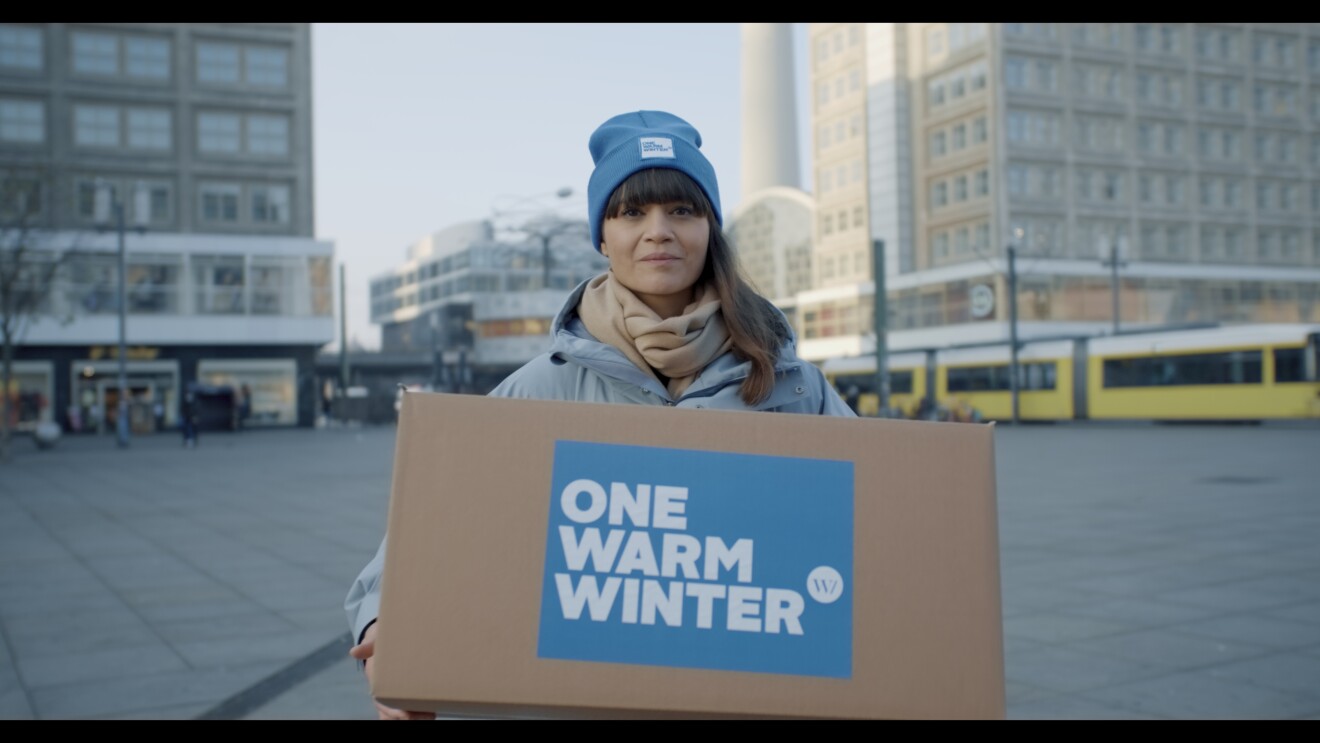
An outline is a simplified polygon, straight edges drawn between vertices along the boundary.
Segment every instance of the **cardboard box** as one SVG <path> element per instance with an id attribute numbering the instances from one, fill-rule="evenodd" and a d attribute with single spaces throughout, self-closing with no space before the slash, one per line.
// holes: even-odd
<path id="1" fill-rule="evenodd" d="M 399 423 L 372 694 L 389 705 L 447 715 L 658 718 L 665 717 L 1003 718 L 1005 707 L 992 426 L 508 399 L 412 392 L 404 395 Z"/>

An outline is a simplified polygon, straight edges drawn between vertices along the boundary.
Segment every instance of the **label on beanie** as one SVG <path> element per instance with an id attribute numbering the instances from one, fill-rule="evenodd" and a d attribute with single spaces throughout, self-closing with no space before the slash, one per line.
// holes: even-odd
<path id="1" fill-rule="evenodd" d="M 555 442 L 537 657 L 558 659 L 847 678 L 851 676 L 854 479 L 853 462 L 569 441 Z"/>
<path id="2" fill-rule="evenodd" d="M 640 156 L 643 159 L 654 158 L 665 158 L 674 159 L 675 157 L 672 138 L 664 137 L 639 137 L 640 149 Z"/>

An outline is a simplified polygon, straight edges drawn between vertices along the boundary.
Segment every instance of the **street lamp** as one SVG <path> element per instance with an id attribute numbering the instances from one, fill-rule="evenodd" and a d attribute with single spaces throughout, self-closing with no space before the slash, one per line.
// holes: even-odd
<path id="1" fill-rule="evenodd" d="M 1015 261 L 1017 244 L 1020 244 L 1024 235 L 1024 230 L 1021 226 L 1012 228 L 1010 241 L 1007 245 L 1008 273 L 1008 302 L 1010 321 L 1010 381 L 1012 416 L 1012 423 L 1016 426 L 1019 422 L 1019 375 L 1018 352 L 1017 285 L 1016 266 Z"/>
<path id="2" fill-rule="evenodd" d="M 1113 334 L 1117 335 L 1120 331 L 1120 299 L 1119 268 L 1127 263 L 1121 259 L 1126 254 L 1127 240 L 1125 235 L 1120 235 L 1115 238 L 1098 237 L 1098 241 L 1102 242 L 1107 239 L 1109 248 L 1107 258 L 1102 250 L 1098 250 L 1102 257 L 1101 266 L 1111 267 L 1111 286 Z"/>
<path id="3" fill-rule="evenodd" d="M 118 285 L 117 289 L 118 321 L 118 385 L 116 426 L 118 448 L 127 448 L 129 444 L 128 395 L 126 364 L 126 274 L 125 223 L 124 206 L 115 188 L 102 179 L 97 179 L 95 192 L 94 209 L 95 220 L 99 231 L 115 229 L 117 233 L 118 247 Z M 149 195 L 141 181 L 134 183 L 134 230 L 140 234 L 145 232 L 149 206 Z"/>
<path id="4" fill-rule="evenodd" d="M 549 244 L 553 238 L 577 228 L 578 225 L 560 218 L 553 218 L 551 211 L 542 209 L 543 225 L 537 225 L 535 218 L 524 217 L 529 209 L 519 207 L 525 205 L 536 207 L 546 197 L 553 196 L 563 201 L 573 195 L 573 188 L 565 186 L 553 192 L 521 198 L 503 209 L 495 209 L 496 217 L 514 218 L 519 220 L 520 224 L 509 227 L 510 231 L 517 232 L 540 240 L 542 251 L 542 288 L 550 288 L 552 256 Z"/>

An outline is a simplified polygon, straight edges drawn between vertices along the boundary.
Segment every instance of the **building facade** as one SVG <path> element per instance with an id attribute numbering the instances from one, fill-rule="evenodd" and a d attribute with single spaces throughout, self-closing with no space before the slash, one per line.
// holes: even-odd
<path id="1" fill-rule="evenodd" d="M 1320 24 L 925 23 L 921 24 L 810 24 L 814 183 L 817 202 L 816 289 L 797 298 L 804 352 L 816 359 L 867 353 L 873 348 L 872 241 L 884 240 L 890 342 L 900 347 L 1007 338 L 1009 254 L 1014 254 L 1018 317 L 1025 335 L 1212 322 L 1318 322 L 1320 314 Z"/>
<path id="2" fill-rule="evenodd" d="M 489 219 L 453 225 L 409 246 L 407 260 L 391 271 L 370 279 L 371 320 L 382 327 L 382 354 L 429 353 L 432 358 L 430 386 L 436 389 L 483 393 L 497 385 L 504 377 L 549 347 L 551 322 L 576 284 L 608 269 L 608 261 L 591 247 L 586 221 L 549 218 L 523 226 L 517 239 L 500 235 Z M 389 389 L 372 389 L 372 395 L 393 391 Z"/>
<path id="3" fill-rule="evenodd" d="M 44 24 L 0 23 L 0 176 L 6 184 L 0 249 L 13 251 L 22 243 L 36 261 L 59 261 L 60 268 L 18 347 L 16 391 L 25 400 L 39 400 L 40 416 L 60 422 L 67 431 L 113 432 L 118 408 L 119 286 L 123 281 L 129 412 L 135 433 L 175 427 L 182 393 L 191 383 L 250 391 L 250 425 L 311 425 L 316 409 L 314 354 L 334 336 L 333 244 L 314 239 L 310 25 L 306 24 Z M 120 234 L 112 217 L 116 204 L 122 208 L 126 272 L 119 273 Z"/>

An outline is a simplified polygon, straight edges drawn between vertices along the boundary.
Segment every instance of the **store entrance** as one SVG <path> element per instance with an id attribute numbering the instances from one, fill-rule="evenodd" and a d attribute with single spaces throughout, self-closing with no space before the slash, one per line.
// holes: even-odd
<path id="1" fill-rule="evenodd" d="M 155 384 L 150 381 L 131 378 L 127 379 L 128 387 L 128 412 L 129 430 L 131 434 L 138 435 L 154 433 L 160 426 L 163 409 L 158 403 Z M 99 432 L 104 433 L 117 431 L 120 399 L 120 388 L 116 380 L 99 380 L 98 389 L 99 402 L 104 414 Z"/>

